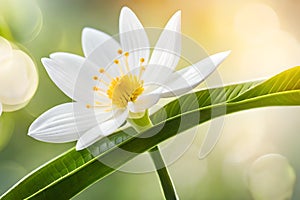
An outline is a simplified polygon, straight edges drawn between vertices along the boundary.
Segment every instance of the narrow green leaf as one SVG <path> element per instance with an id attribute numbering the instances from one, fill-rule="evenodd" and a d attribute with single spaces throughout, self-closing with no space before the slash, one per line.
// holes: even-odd
<path id="1" fill-rule="evenodd" d="M 253 108 L 272 106 L 279 106 L 300 105 L 300 67 L 295 67 L 280 74 L 264 82 L 252 82 L 233 85 L 222 88 L 218 88 L 199 91 L 195 93 L 185 95 L 171 102 L 150 117 L 155 125 L 147 130 L 138 134 L 132 127 L 122 131 L 119 131 L 100 141 L 92 147 L 92 152 L 99 154 L 95 158 L 86 150 L 78 152 L 72 149 L 42 166 L 24 178 L 3 195 L 0 199 L 50 199 L 58 196 L 62 199 L 68 199 L 75 195 L 96 181 L 100 180 L 112 173 L 118 168 L 134 157 L 134 154 L 123 154 L 120 149 L 132 152 L 141 153 L 147 151 L 163 141 L 183 131 L 222 115 Z M 115 164 L 112 166 L 107 166 L 98 160 Z M 224 114 L 224 106 L 227 110 Z M 153 136 L 153 132 L 159 132 Z M 138 136 L 133 138 L 132 134 Z"/>

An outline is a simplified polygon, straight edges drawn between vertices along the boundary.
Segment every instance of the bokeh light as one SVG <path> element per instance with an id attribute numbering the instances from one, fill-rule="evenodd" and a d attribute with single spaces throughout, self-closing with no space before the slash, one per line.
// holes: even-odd
<path id="1" fill-rule="evenodd" d="M 38 5 L 34 0 L 21 1 L 19 0 L 0 0 L 0 18 L 6 30 L 6 34 L 3 35 L 10 37 L 8 38 L 22 43 L 29 42 L 33 40 L 37 37 L 40 32 L 42 27 L 43 21 L 42 13 Z"/>
<path id="2" fill-rule="evenodd" d="M 293 193 L 294 184 L 296 179 L 295 171 L 286 158 L 278 154 L 268 154 L 258 158 L 254 161 L 249 169 L 248 174 L 248 183 L 249 189 L 252 195 L 255 200 L 267 200 L 271 199 L 275 200 L 290 199 Z"/>
<path id="3" fill-rule="evenodd" d="M 6 40 L 4 38 L 0 38 L 0 42 L 1 48 L 3 52 L 2 57 L 0 60 L 1 64 L 0 69 L 0 100 L 4 112 L 9 112 L 17 110 L 25 106 L 33 96 L 37 88 L 38 84 L 38 76 L 35 64 L 31 58 L 24 52 L 20 50 L 12 48 L 10 43 Z"/>

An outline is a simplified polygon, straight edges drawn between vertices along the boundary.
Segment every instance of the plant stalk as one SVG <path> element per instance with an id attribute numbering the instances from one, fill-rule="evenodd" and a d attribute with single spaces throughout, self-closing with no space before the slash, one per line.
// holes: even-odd
<path id="1" fill-rule="evenodd" d="M 157 174 L 158 174 L 162 189 L 163 192 L 166 200 L 179 200 L 176 190 L 169 173 L 162 156 L 161 154 L 158 146 L 156 146 L 150 150 L 149 151 L 151 157 L 154 163 L 156 170 Z M 139 114 L 134 114 L 131 119 L 129 117 L 128 122 L 139 132 L 141 132 L 147 129 L 152 127 L 153 125 L 149 117 L 148 112 L 147 110 L 145 113 Z"/>
<path id="2" fill-rule="evenodd" d="M 157 174 L 158 174 L 160 180 L 161 186 L 163 190 L 166 200 L 177 200 L 179 199 L 174 185 L 172 181 L 167 168 L 165 165 L 165 163 L 161 154 L 158 146 L 156 146 L 149 151 L 149 152 L 152 159 L 155 165 Z"/>

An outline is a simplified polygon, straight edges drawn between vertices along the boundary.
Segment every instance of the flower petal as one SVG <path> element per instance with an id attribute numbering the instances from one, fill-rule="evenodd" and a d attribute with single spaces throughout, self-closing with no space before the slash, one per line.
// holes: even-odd
<path id="1" fill-rule="evenodd" d="M 168 79 L 168 77 L 172 75 L 174 72 L 173 70 L 169 68 L 164 66 L 154 65 L 147 65 L 146 67 L 145 65 L 145 70 L 143 73 L 142 71 L 141 80 L 145 81 L 144 82 L 144 93 L 149 93 L 153 91 L 153 90 L 163 86 Z M 137 76 L 139 76 L 140 72 L 141 74 L 140 69 L 136 69 L 130 72 L 130 73 L 134 74 Z"/>
<path id="2" fill-rule="evenodd" d="M 44 113 L 33 122 L 29 128 L 28 135 L 38 140 L 49 142 L 60 143 L 74 141 L 78 139 L 84 132 L 99 123 L 111 117 L 111 113 L 98 112 L 92 109 L 87 109 L 84 105 L 74 102 L 76 103 L 67 103 L 56 106 L 52 108 Z"/>
<path id="3" fill-rule="evenodd" d="M 160 97 L 160 93 L 149 93 L 151 94 L 147 94 L 139 96 L 137 100 L 134 102 L 130 102 L 128 103 L 128 107 L 130 111 L 135 113 L 140 112 L 142 112 L 156 104 L 159 101 Z"/>
<path id="4" fill-rule="evenodd" d="M 94 94 L 93 87 L 100 83 L 93 80 L 93 77 L 99 74 L 97 67 L 84 59 L 83 57 L 72 54 L 57 52 L 59 53 L 54 53 L 50 55 L 50 59 L 48 58 L 42 58 L 42 62 L 50 77 L 55 84 L 68 96 L 74 100 L 91 104 L 94 102 L 94 98 L 98 98 Z"/>
<path id="5" fill-rule="evenodd" d="M 193 89 L 194 88 L 207 78 L 225 59 L 230 53 L 230 51 L 225 51 L 227 52 L 223 52 L 215 54 L 209 57 L 204 59 L 193 65 L 185 68 L 171 75 L 166 83 L 165 88 L 162 92 L 161 97 L 163 98 L 176 96 L 187 92 Z"/>
<path id="6" fill-rule="evenodd" d="M 65 53 L 55 53 L 50 55 L 51 59 L 47 58 L 42 58 L 42 62 L 47 72 L 54 83 L 68 96 L 73 99 L 74 99 L 73 94 L 74 94 L 75 84 L 79 73 L 84 62 L 84 58 L 73 54 Z"/>
<path id="7" fill-rule="evenodd" d="M 98 69 L 102 68 L 106 70 L 112 77 L 115 77 L 120 75 L 120 73 L 118 65 L 114 63 L 115 60 L 120 59 L 120 55 L 121 56 L 118 52 L 121 48 L 120 44 L 112 37 L 108 38 L 110 39 L 104 41 L 96 46 L 88 55 L 86 59 L 88 62 L 94 64 Z"/>
<path id="8" fill-rule="evenodd" d="M 180 58 L 181 48 L 181 11 L 177 11 L 172 17 L 167 24 L 158 41 L 154 49 L 149 63 L 151 64 L 155 64 L 165 66 L 170 68 L 173 69 L 175 68 Z"/>
<path id="9" fill-rule="evenodd" d="M 147 63 L 149 58 L 150 51 L 150 47 L 148 37 L 143 27 L 143 26 L 135 14 L 127 7 L 123 7 L 120 14 L 119 24 L 120 38 L 121 45 L 123 49 L 123 51 L 128 52 L 129 52 L 128 60 L 129 64 L 129 66 L 133 68 L 137 67 L 141 64 L 139 59 L 143 58 L 145 63 Z"/>
<path id="10" fill-rule="evenodd" d="M 108 120 L 87 131 L 84 135 L 81 136 L 77 142 L 76 146 L 76 150 L 81 150 L 91 145 L 96 142 L 102 138 L 111 134 L 112 133 L 122 125 L 125 121 L 128 115 L 128 110 L 118 110 L 111 119 Z"/>
<path id="11" fill-rule="evenodd" d="M 104 42 L 110 39 L 112 37 L 105 33 L 92 28 L 84 28 L 82 32 L 82 47 L 85 57 L 88 57 L 89 54 Z"/>

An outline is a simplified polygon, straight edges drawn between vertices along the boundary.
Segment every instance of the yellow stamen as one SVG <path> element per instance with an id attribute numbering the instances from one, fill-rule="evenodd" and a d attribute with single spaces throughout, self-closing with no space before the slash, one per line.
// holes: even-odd
<path id="1" fill-rule="evenodd" d="M 121 48 L 117 52 L 125 57 L 124 61 L 125 67 L 121 65 L 123 64 L 117 59 L 113 62 L 118 65 L 120 72 L 120 76 L 116 77 L 112 77 L 104 68 L 99 68 L 99 72 L 109 78 L 111 80 L 107 83 L 102 77 L 98 76 L 93 76 L 93 79 L 98 81 L 106 85 L 108 89 L 104 89 L 100 87 L 94 86 L 93 91 L 100 96 L 103 96 L 107 98 L 111 99 L 111 104 L 107 105 L 107 103 L 103 103 L 98 101 L 94 101 L 93 105 L 87 104 L 85 108 L 98 108 L 109 107 L 112 105 L 121 108 L 125 108 L 129 102 L 135 102 L 140 95 L 144 92 L 144 81 L 140 79 L 146 67 L 142 64 L 146 61 L 143 57 L 139 59 L 140 63 L 139 75 L 134 75 L 130 73 L 130 69 L 128 57 L 129 57 L 129 52 L 123 52 Z M 108 112 L 112 110 L 112 108 L 108 108 L 104 111 Z M 126 76 L 125 73 L 129 73 Z"/>
<path id="2" fill-rule="evenodd" d="M 117 77 L 111 81 L 110 85 L 107 91 L 108 98 L 109 97 L 112 101 L 112 103 L 116 106 L 120 108 L 123 108 L 127 106 L 128 102 L 133 102 L 137 99 L 139 95 L 141 95 L 144 90 L 143 86 L 143 82 L 140 81 L 137 76 L 133 75 L 126 75 L 121 77 Z"/>
<path id="3" fill-rule="evenodd" d="M 96 86 L 94 86 L 93 89 L 94 91 L 98 91 L 100 89 Z"/>
<path id="4" fill-rule="evenodd" d="M 95 104 L 98 105 L 94 107 L 108 107 L 111 105 L 107 104 L 104 104 L 98 101 L 95 101 Z"/>
<path id="5" fill-rule="evenodd" d="M 128 74 L 130 72 L 129 63 L 128 61 L 129 53 L 127 52 L 124 53 L 125 57 L 125 64 L 127 72 Z"/>
<path id="6" fill-rule="evenodd" d="M 106 109 L 105 108 L 104 112 L 109 112 L 113 110 L 110 108 Z"/>
<path id="7" fill-rule="evenodd" d="M 105 71 L 105 69 L 104 68 L 100 68 L 99 71 L 100 73 L 104 73 Z"/>
<path id="8" fill-rule="evenodd" d="M 138 75 L 139 78 L 140 79 L 142 75 L 145 70 L 145 67 L 143 66 L 140 67 L 139 76 Z"/>
<path id="9" fill-rule="evenodd" d="M 109 79 L 113 79 L 113 77 L 107 72 L 106 72 L 104 68 L 100 68 L 99 71 L 101 74 L 105 74 Z"/>
<path id="10" fill-rule="evenodd" d="M 123 69 L 120 63 L 118 65 L 121 76 L 123 76 L 123 73 L 124 75 Z"/>
<path id="11" fill-rule="evenodd" d="M 106 85 L 107 86 L 109 86 L 109 83 L 108 83 L 102 79 L 99 79 L 99 83 L 100 82 Z"/>
<path id="12" fill-rule="evenodd" d="M 86 107 L 87 109 L 94 108 L 101 108 L 111 106 L 109 105 L 93 105 L 93 106 L 89 104 L 87 104 Z M 106 111 L 111 110 L 111 108 L 108 108 L 103 111 Z"/>
<path id="13" fill-rule="evenodd" d="M 100 96 L 107 97 L 106 92 L 106 91 L 100 88 L 98 92 L 97 90 L 98 93 L 96 93 Z"/>

